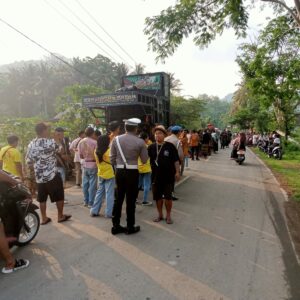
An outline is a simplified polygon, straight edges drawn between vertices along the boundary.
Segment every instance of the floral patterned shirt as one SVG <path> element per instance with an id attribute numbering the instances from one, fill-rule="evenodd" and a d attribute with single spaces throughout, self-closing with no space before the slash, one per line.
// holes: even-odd
<path id="1" fill-rule="evenodd" d="M 30 142 L 27 152 L 26 159 L 27 163 L 33 163 L 36 180 L 37 183 L 45 183 L 51 181 L 57 173 L 57 164 L 56 153 L 58 150 L 58 146 L 53 139 L 47 138 L 36 138 Z"/>

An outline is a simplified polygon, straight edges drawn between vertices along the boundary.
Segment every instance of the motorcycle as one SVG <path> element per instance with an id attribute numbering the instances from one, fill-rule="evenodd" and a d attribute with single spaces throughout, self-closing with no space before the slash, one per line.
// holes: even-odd
<path id="1" fill-rule="evenodd" d="M 269 152 L 268 151 L 268 143 L 269 142 L 260 140 L 259 142 L 258 140 L 257 146 L 259 149 L 261 151 L 265 153 Z"/>
<path id="2" fill-rule="evenodd" d="M 269 158 L 273 157 L 274 158 L 280 160 L 281 160 L 283 155 L 282 149 L 283 148 L 279 146 L 275 146 L 272 150 L 272 151 L 269 152 Z"/>
<path id="3" fill-rule="evenodd" d="M 237 157 L 235 160 L 240 166 L 245 160 L 245 153 L 247 153 L 243 150 L 238 150 L 237 153 L 238 156 Z"/>
<path id="4" fill-rule="evenodd" d="M 0 193 L 0 203 L 1 219 L 3 223 L 5 231 L 6 236 L 8 241 L 9 247 L 15 246 L 24 246 L 30 243 L 36 236 L 39 230 L 40 226 L 40 218 L 36 210 L 40 208 L 33 203 L 30 194 L 29 190 L 23 184 L 19 184 L 12 188 L 8 188 L 5 193 Z"/>

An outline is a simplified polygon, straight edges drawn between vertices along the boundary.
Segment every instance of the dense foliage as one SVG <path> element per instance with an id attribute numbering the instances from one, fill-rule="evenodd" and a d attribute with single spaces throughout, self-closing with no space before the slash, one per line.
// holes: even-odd
<path id="1" fill-rule="evenodd" d="M 237 59 L 243 75 L 243 83 L 239 91 L 235 94 L 232 112 L 233 117 L 232 123 L 237 124 L 241 127 L 247 128 L 256 127 L 261 131 L 271 126 L 275 127 L 284 131 L 287 137 L 295 125 L 295 110 L 300 104 L 300 41 L 299 28 L 290 28 L 292 20 L 289 16 L 282 16 L 270 21 L 266 28 L 261 33 L 255 43 L 245 44 L 241 45 L 241 52 Z M 244 124 L 240 123 L 244 120 Z"/>
<path id="2" fill-rule="evenodd" d="M 195 44 L 200 47 L 206 46 L 226 29 L 231 28 L 233 29 L 237 37 L 245 36 L 248 22 L 249 12 L 251 8 L 248 1 L 244 0 L 216 0 L 212 1 L 202 0 L 178 0 L 176 5 L 169 7 L 156 16 L 147 18 L 145 32 L 148 36 L 148 44 L 150 49 L 157 53 L 157 60 L 163 60 L 172 55 L 185 38 L 192 35 Z M 293 18 L 292 28 L 296 25 L 300 26 L 300 0 L 294 0 L 295 6 L 289 8 L 283 0 L 261 0 L 259 1 L 252 1 L 253 5 L 259 3 L 263 4 L 267 3 L 272 6 L 277 13 L 288 11 L 289 15 Z"/>
<path id="3" fill-rule="evenodd" d="M 209 96 L 205 94 L 201 94 L 196 98 L 187 98 L 180 96 L 173 96 L 171 99 L 171 124 L 178 124 L 184 126 L 185 128 L 198 130 L 206 127 L 208 123 L 212 123 L 215 127 L 220 128 L 224 128 L 228 125 L 227 120 L 231 104 L 225 100 L 221 100 L 215 96 Z"/>
<path id="4" fill-rule="evenodd" d="M 87 85 L 96 86 L 104 90 L 113 91 L 120 86 L 121 77 L 128 74 L 129 70 L 124 64 L 116 64 L 104 56 L 98 55 L 93 58 L 87 57 L 83 59 L 75 58 L 72 60 L 66 60 L 74 67 L 72 68 L 55 59 L 48 59 L 44 61 L 37 61 L 20 63 L 14 66 L 9 66 L 0 73 L 0 105 L 1 115 L 9 116 L 30 117 L 39 115 L 48 118 L 52 118 L 56 112 L 55 108 L 56 98 L 62 95 L 67 86 L 76 85 Z"/>

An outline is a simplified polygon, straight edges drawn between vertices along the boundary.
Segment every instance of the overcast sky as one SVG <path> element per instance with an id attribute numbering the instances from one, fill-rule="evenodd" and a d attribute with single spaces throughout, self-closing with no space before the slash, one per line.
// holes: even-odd
<path id="1" fill-rule="evenodd" d="M 207 49 L 201 50 L 194 46 L 191 39 L 186 39 L 174 55 L 166 60 L 165 64 L 155 64 L 155 53 L 147 51 L 147 38 L 143 33 L 145 17 L 157 15 L 161 10 L 174 3 L 174 0 L 50 0 L 28 0 L 24 1 L 16 0 L 0 0 L 0 17 L 51 51 L 70 58 L 75 57 L 95 56 L 99 53 L 107 55 L 66 21 L 60 14 L 64 16 L 84 32 L 116 61 L 123 61 L 87 29 L 65 6 L 69 8 L 77 15 L 129 64 L 134 65 L 134 62 L 115 45 L 84 11 L 79 5 L 77 1 L 97 19 L 99 24 L 139 63 L 145 64 L 147 72 L 165 71 L 175 73 L 175 77 L 181 80 L 183 89 L 182 94 L 195 96 L 204 93 L 221 97 L 236 90 L 236 84 L 240 82 L 239 68 L 235 62 L 238 44 L 243 41 L 237 41 L 232 31 L 225 32 L 222 37 L 213 42 Z M 40 59 L 48 54 L 8 27 L 0 22 L 0 65 L 22 60 Z M 253 38 L 257 33 L 258 25 L 265 22 L 266 12 L 262 13 L 257 9 L 251 13 L 249 35 Z M 53 7 L 61 13 L 55 11 Z"/>

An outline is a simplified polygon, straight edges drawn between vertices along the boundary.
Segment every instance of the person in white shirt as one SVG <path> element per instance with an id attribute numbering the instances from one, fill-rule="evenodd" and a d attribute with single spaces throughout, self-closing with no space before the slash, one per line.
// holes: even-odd
<path id="1" fill-rule="evenodd" d="M 274 137 L 273 143 L 269 148 L 269 154 L 271 154 L 274 148 L 278 146 L 280 146 L 281 141 L 280 140 L 280 135 L 278 134 L 277 133 Z"/>
<path id="2" fill-rule="evenodd" d="M 252 137 L 252 142 L 253 146 L 255 146 L 256 148 L 258 140 L 258 135 L 254 132 L 253 136 Z"/>
<path id="3" fill-rule="evenodd" d="M 78 134 L 78 138 L 77 138 L 71 143 L 70 148 L 70 149 L 74 155 L 75 170 L 76 176 L 76 186 L 80 187 L 82 182 L 82 170 L 81 159 L 79 155 L 78 148 L 78 146 L 80 142 L 85 136 L 85 135 L 84 131 L 80 131 Z"/>

